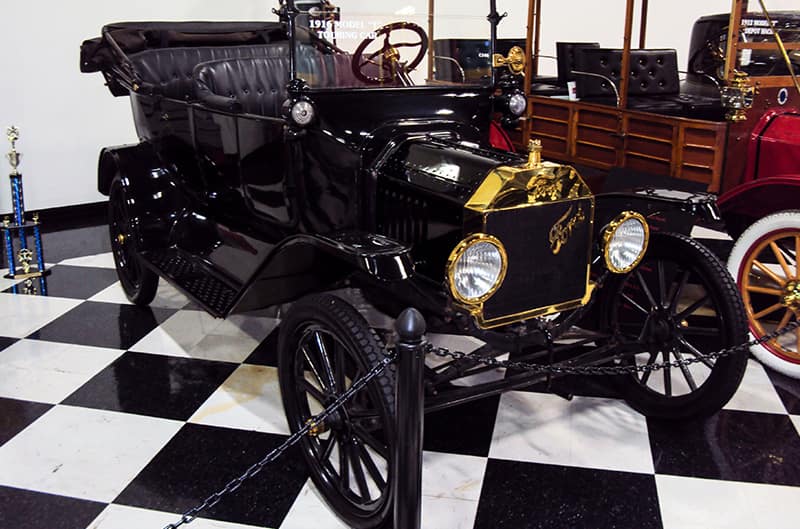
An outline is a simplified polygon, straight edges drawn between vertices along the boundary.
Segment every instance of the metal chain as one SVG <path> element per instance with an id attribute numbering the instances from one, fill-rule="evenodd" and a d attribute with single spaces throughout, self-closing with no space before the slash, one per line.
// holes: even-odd
<path id="1" fill-rule="evenodd" d="M 800 322 L 795 321 L 785 327 L 772 332 L 754 340 L 725 349 L 707 354 L 659 363 L 636 365 L 614 366 L 579 366 L 536 364 L 511 360 L 502 361 L 495 358 L 477 357 L 473 355 L 459 351 L 451 351 L 446 348 L 438 347 L 428 344 L 427 351 L 437 356 L 456 360 L 469 359 L 483 365 L 499 368 L 508 368 L 545 374 L 603 376 L 629 374 L 660 370 L 666 368 L 678 368 L 696 363 L 732 355 L 747 350 L 752 346 L 759 345 L 773 340 L 783 335 L 800 328 Z"/>
<path id="2" fill-rule="evenodd" d="M 203 502 L 182 514 L 180 520 L 164 527 L 164 529 L 176 529 L 195 520 L 200 513 L 213 507 L 225 496 L 237 490 L 243 483 L 256 475 L 267 465 L 277 459 L 309 433 L 352 398 L 371 381 L 385 371 L 395 360 L 396 356 L 392 350 L 387 350 L 387 355 L 361 378 L 356 381 L 329 406 L 320 413 L 307 421 L 304 426 L 290 436 L 279 446 L 268 453 L 264 458 L 252 465 L 240 476 L 228 482 L 223 488 L 206 498 Z"/>

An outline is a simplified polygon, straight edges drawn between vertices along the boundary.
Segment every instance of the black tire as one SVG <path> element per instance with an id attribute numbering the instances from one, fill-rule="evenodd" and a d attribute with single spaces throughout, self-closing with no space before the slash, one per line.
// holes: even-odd
<path id="1" fill-rule="evenodd" d="M 609 286 L 604 311 L 609 329 L 643 344 L 643 351 L 629 362 L 639 365 L 693 357 L 747 342 L 747 328 L 745 312 L 735 283 L 720 260 L 701 244 L 683 235 L 666 233 L 652 235 L 645 259 L 634 271 L 613 281 Z M 622 394 L 633 408 L 650 417 L 677 419 L 708 416 L 720 410 L 738 389 L 747 365 L 747 350 L 732 355 L 694 364 L 686 369 L 669 368 L 649 374 L 641 373 L 618 377 Z"/>
<path id="2" fill-rule="evenodd" d="M 131 216 L 126 199 L 126 192 L 119 179 L 115 178 L 111 185 L 109 195 L 109 234 L 118 278 L 127 298 L 133 303 L 140 306 L 147 306 L 152 302 L 156 294 L 159 278 L 155 273 L 145 266 L 138 252 L 138 234 L 136 230 L 135 219 Z"/>
<path id="3" fill-rule="evenodd" d="M 392 445 L 394 441 L 395 366 L 391 365 L 374 379 L 334 416 L 318 436 L 305 436 L 299 444 L 309 467 L 313 481 L 331 508 L 351 527 L 358 529 L 371 529 L 382 526 L 392 515 Z M 293 304 L 281 324 L 279 339 L 279 378 L 283 403 L 290 428 L 293 432 L 302 428 L 310 417 L 328 405 L 350 385 L 385 357 L 385 349 L 380 339 L 357 310 L 342 299 L 329 294 L 307 296 Z"/>

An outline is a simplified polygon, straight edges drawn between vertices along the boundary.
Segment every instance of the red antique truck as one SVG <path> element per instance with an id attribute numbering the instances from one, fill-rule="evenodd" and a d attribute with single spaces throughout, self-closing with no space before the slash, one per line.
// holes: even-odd
<path id="1" fill-rule="evenodd" d="M 528 55 L 534 58 L 527 68 L 525 88 L 528 99 L 528 118 L 520 128 L 523 145 L 532 137 L 542 139 L 545 157 L 607 172 L 614 170 L 635 179 L 644 174 L 686 180 L 689 186 L 720 194 L 718 203 L 730 235 L 737 240 L 727 265 L 739 285 L 747 309 L 752 334 L 761 335 L 797 319 L 800 306 L 800 85 L 797 74 L 800 69 L 800 11 L 769 12 L 763 0 L 757 0 L 749 10 L 748 0 L 733 0 L 730 13 L 705 16 L 694 22 L 687 69 L 679 72 L 676 50 L 646 48 L 648 0 L 641 0 L 638 47 L 632 41 L 636 0 L 627 0 L 623 49 L 604 48 L 598 42 L 561 42 L 557 44 L 558 77 L 548 78 L 538 75 L 541 28 L 541 0 L 530 0 L 528 27 Z M 752 349 L 762 362 L 786 374 L 800 378 L 800 331 Z"/>

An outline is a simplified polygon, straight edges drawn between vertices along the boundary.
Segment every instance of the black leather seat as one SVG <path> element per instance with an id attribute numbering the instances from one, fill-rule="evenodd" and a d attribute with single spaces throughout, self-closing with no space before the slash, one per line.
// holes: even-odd
<path id="1" fill-rule="evenodd" d="M 142 88 L 147 91 L 174 99 L 195 100 L 193 76 L 193 71 L 198 64 L 216 60 L 257 57 L 288 57 L 289 52 L 288 43 L 281 43 L 251 46 L 187 47 L 152 49 L 129 56 L 134 68 L 141 80 Z"/>
<path id="2" fill-rule="evenodd" d="M 556 79 L 550 78 L 538 77 L 534 78 L 531 88 L 531 93 L 535 95 L 550 96 L 564 96 L 568 94 L 567 86 L 567 82 L 575 80 L 575 76 L 571 72 L 576 69 L 575 62 L 578 51 L 584 48 L 600 48 L 599 43 L 581 42 L 556 42 L 557 75 Z"/>
<path id="3" fill-rule="evenodd" d="M 661 114 L 708 119 L 716 119 L 720 114 L 721 104 L 718 98 L 705 97 L 681 93 L 676 51 L 672 49 L 640 49 L 631 51 L 630 78 L 628 93 L 628 109 L 637 110 Z M 576 52 L 575 70 L 601 75 L 611 80 L 618 89 L 622 62 L 622 49 L 584 48 Z M 585 101 L 611 105 L 616 105 L 615 93 L 608 80 L 592 76 L 576 74 L 578 98 Z"/>
<path id="4" fill-rule="evenodd" d="M 260 57 L 258 58 L 228 59 L 207 62 L 197 66 L 194 73 L 196 93 L 200 101 L 215 108 L 266 116 L 276 117 L 280 115 L 281 105 L 287 99 L 286 86 L 289 80 L 289 57 Z"/>

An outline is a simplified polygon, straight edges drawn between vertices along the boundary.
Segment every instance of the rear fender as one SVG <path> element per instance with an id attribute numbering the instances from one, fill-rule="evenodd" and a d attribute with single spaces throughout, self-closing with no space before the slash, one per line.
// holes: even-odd
<path id="1" fill-rule="evenodd" d="M 136 224 L 140 250 L 167 245 L 169 232 L 183 209 L 183 205 L 176 184 L 177 177 L 173 168 L 163 165 L 150 144 L 146 142 L 140 144 L 106 148 L 101 151 L 98 167 L 98 190 L 108 196 L 113 180 L 118 180 L 123 189 L 128 209 Z"/>
<path id="2" fill-rule="evenodd" d="M 800 203 L 800 173 L 796 174 L 776 176 L 749 181 L 734 188 L 724 194 L 719 198 L 718 203 L 722 216 L 728 226 L 732 236 L 736 237 L 755 221 L 763 217 L 783 210 L 796 209 Z"/>
<path id="3" fill-rule="evenodd" d="M 388 284 L 406 281 L 414 275 L 414 267 L 409 248 L 401 243 L 380 235 L 349 231 L 318 235 L 300 234 L 287 239 L 274 249 L 242 291 L 233 312 L 243 312 L 296 299 L 305 294 L 333 286 L 347 278 L 351 278 L 356 283 L 381 283 Z"/>
<path id="4" fill-rule="evenodd" d="M 646 217 L 651 228 L 655 231 L 667 231 L 689 235 L 696 221 L 700 219 L 712 222 L 719 221 L 721 218 L 714 195 L 702 192 L 695 193 L 676 190 L 656 188 L 643 188 L 630 191 L 605 193 L 596 195 L 596 229 L 601 230 L 622 211 L 636 211 Z"/>

